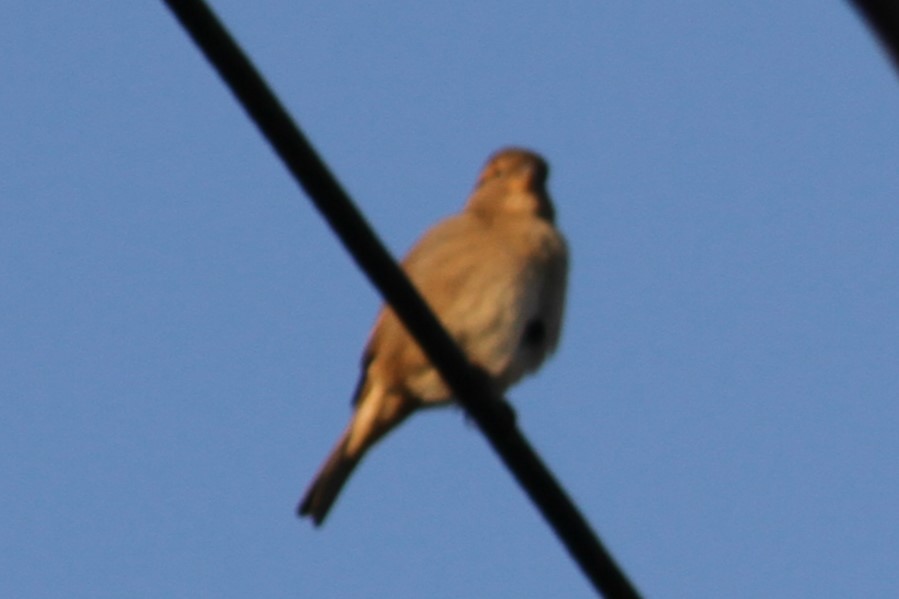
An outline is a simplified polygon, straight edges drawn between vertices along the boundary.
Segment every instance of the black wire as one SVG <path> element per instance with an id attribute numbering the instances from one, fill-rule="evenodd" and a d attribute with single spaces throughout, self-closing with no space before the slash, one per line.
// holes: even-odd
<path id="1" fill-rule="evenodd" d="M 609 598 L 638 598 L 638 593 L 593 532 L 584 518 L 524 438 L 515 424 L 513 412 L 506 402 L 493 394 L 487 374 L 473 367 L 443 328 L 376 236 L 258 73 L 209 8 L 200 0 L 164 0 L 231 89 L 362 269 L 390 304 L 497 452 L 536 504 L 597 591 Z"/>
<path id="2" fill-rule="evenodd" d="M 862 15 L 879 38 L 886 51 L 890 53 L 895 67 L 899 70 L 899 3 L 895 0 L 851 0 L 851 2 Z"/>

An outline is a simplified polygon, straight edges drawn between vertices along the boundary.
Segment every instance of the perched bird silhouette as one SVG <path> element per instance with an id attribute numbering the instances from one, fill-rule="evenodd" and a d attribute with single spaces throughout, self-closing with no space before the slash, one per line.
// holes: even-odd
<path id="1" fill-rule="evenodd" d="M 554 209 L 546 188 L 548 165 L 536 152 L 511 147 L 495 153 L 486 163 L 463 210 L 432 227 L 415 245 L 401 264 L 404 270 L 444 326 L 472 362 L 486 371 L 500 394 L 526 374 L 536 370 L 557 345 L 560 334 L 567 278 L 568 254 L 565 240 L 554 224 Z M 353 399 L 354 411 L 352 419 L 308 489 L 298 508 L 299 515 L 309 517 L 320 526 L 351 473 L 368 449 L 416 409 L 451 402 L 452 393 L 389 306 L 381 308 L 362 358 L 362 373 Z"/>

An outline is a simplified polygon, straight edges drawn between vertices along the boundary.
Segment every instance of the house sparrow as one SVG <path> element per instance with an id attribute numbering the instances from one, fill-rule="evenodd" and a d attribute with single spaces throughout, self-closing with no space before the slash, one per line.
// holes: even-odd
<path id="1" fill-rule="evenodd" d="M 536 370 L 559 343 L 569 257 L 564 239 L 554 225 L 554 209 L 545 186 L 549 167 L 539 155 L 526 149 L 510 148 L 495 153 L 486 163 L 463 210 L 432 227 L 416 244 L 402 262 L 403 269 L 454 340 L 473 363 L 487 371 L 499 395 L 525 375 Z M 382 307 L 362 357 L 362 372 L 353 400 L 354 411 L 350 423 L 317 474 L 298 507 L 299 516 L 310 516 L 320 526 L 350 474 L 368 449 L 417 409 L 451 402 L 453 395 L 389 305 Z"/>

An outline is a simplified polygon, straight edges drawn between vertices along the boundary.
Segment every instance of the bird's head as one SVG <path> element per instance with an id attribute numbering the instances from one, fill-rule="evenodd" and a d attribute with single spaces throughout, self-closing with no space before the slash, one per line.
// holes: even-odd
<path id="1" fill-rule="evenodd" d="M 533 151 L 519 148 L 506 148 L 495 153 L 490 157 L 479 175 L 475 188 L 465 209 L 489 215 L 497 215 L 503 213 L 523 213 L 539 216 L 552 222 L 554 218 L 554 210 L 546 188 L 549 167 L 545 160 Z"/>

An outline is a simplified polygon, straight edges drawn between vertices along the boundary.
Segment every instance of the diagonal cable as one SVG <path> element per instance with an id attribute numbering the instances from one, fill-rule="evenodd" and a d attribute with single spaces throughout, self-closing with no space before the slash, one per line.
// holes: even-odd
<path id="1" fill-rule="evenodd" d="M 512 410 L 504 400 L 493 393 L 486 373 L 472 366 L 441 325 L 403 273 L 256 70 L 215 16 L 202 0 L 164 0 L 227 84 L 364 272 L 389 303 L 469 414 L 477 423 L 493 447 L 540 510 L 596 590 L 607 598 L 638 598 L 638 593 L 603 546 L 579 511 L 518 430 Z"/>
<path id="2" fill-rule="evenodd" d="M 894 67 L 899 68 L 899 4 L 894 0 L 850 0 L 850 2 L 866 21 L 880 41 L 884 49 L 892 58 Z"/>

